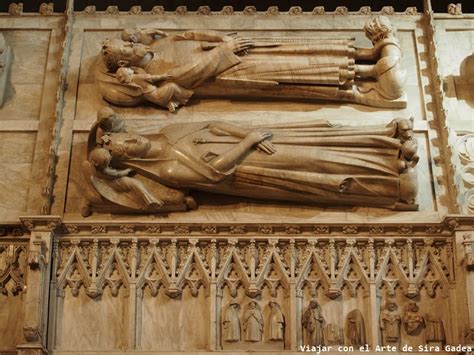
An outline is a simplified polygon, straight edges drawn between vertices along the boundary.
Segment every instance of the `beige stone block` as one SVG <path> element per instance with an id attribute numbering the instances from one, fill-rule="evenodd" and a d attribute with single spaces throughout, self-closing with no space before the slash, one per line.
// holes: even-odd
<path id="1" fill-rule="evenodd" d="M 205 297 L 205 293 L 201 288 L 198 297 L 192 297 L 188 288 L 186 288 L 181 297 L 174 299 L 169 297 L 161 290 L 157 297 L 152 297 L 146 293 L 143 302 L 142 321 L 142 338 L 141 342 L 143 350 L 154 350 L 159 349 L 165 351 L 171 351 L 208 350 L 209 346 L 208 342 L 209 340 L 210 320 L 209 307 L 210 299 Z"/>
<path id="2" fill-rule="evenodd" d="M 72 152 L 68 188 L 68 197 L 66 202 L 65 211 L 78 213 L 83 202 L 82 194 L 80 189 L 82 176 L 81 169 L 81 165 L 85 158 L 87 154 L 86 147 L 87 136 L 84 134 L 75 134 L 73 138 L 74 143 Z"/>
<path id="3" fill-rule="evenodd" d="M 107 288 L 99 299 L 90 299 L 85 293 L 84 288 L 81 289 L 78 297 L 73 297 L 69 289 L 66 290 L 65 295 L 63 312 L 58 316 L 62 317 L 62 328 L 58 330 L 61 335 L 61 344 L 60 349 L 70 350 L 79 349 L 86 351 L 101 349 L 102 350 L 109 350 L 124 349 L 126 340 L 125 333 L 125 325 L 126 299 L 122 297 L 113 297 Z M 121 295 L 125 290 L 120 290 Z"/>
<path id="4" fill-rule="evenodd" d="M 0 110 L 0 120 L 38 120 L 40 115 L 42 94 L 43 94 L 43 84 L 15 84 L 14 87 L 15 93 Z"/>
<path id="5" fill-rule="evenodd" d="M 78 90 L 76 115 L 75 118 L 77 120 L 84 120 L 95 121 L 96 119 L 98 109 L 103 106 L 109 104 L 103 100 L 99 93 L 95 84 L 80 84 Z"/>
<path id="6" fill-rule="evenodd" d="M 27 210 L 27 203 L 31 173 L 31 163 L 23 163 L 19 164 L 15 163 L 0 163 L 0 191 L 2 195 L 2 198 L 0 202 L 0 219 L 5 220 L 4 216 L 17 213 L 18 215 Z"/>
<path id="7" fill-rule="evenodd" d="M 7 213 L 26 211 L 28 194 L 31 175 L 31 163 L 33 159 L 34 147 L 36 134 L 30 132 L 26 133 L 16 132 L 13 134 L 9 132 L 4 132 L 0 134 L 0 192 L 2 196 L 0 203 L 0 215 Z"/>
<path id="8" fill-rule="evenodd" d="M 7 350 L 15 350 L 16 346 L 21 340 L 22 336 L 21 321 L 22 299 L 21 294 L 15 295 L 8 293 L 8 295 L 0 294 L 0 352 Z M 7 289 L 15 285 L 12 279 L 6 286 Z"/>
<path id="9" fill-rule="evenodd" d="M 28 132 L 29 133 L 17 132 L 14 134 L 4 132 L 0 134 L 0 163 L 11 163 L 9 164 L 18 163 L 16 164 L 25 163 L 31 163 L 33 158 L 35 138 L 37 134 Z"/>
<path id="10" fill-rule="evenodd" d="M 11 78 L 13 85 L 18 84 L 43 84 L 50 40 L 50 30 L 17 30 L 13 31 L 7 31 L 3 32 L 7 41 L 11 45 L 14 57 L 12 65 L 12 73 Z"/>

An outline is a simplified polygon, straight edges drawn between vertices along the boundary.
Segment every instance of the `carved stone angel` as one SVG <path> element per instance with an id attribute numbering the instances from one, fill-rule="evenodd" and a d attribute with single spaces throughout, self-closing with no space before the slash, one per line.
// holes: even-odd
<path id="1" fill-rule="evenodd" d="M 412 136 L 412 123 L 408 120 L 396 120 L 385 126 L 351 127 L 335 126 L 323 121 L 254 127 L 237 125 L 219 121 L 175 124 L 171 124 L 154 133 L 150 128 L 145 136 L 126 132 L 122 121 L 109 111 L 109 117 L 99 117 L 99 121 L 91 129 L 88 142 L 88 160 L 83 163 L 83 188 L 88 207 L 95 206 L 111 211 L 136 211 L 144 213 L 183 210 L 196 207 L 195 201 L 186 193 L 191 189 L 228 195 L 241 196 L 265 200 L 277 200 L 297 203 L 374 206 L 396 209 L 413 210 L 417 208 L 414 202 L 417 192 L 415 166 L 418 159 L 416 152 L 416 142 Z"/>
<path id="2" fill-rule="evenodd" d="M 157 29 L 123 30 L 122 39 L 109 39 L 104 42 L 101 53 L 103 61 L 97 63 L 96 76 L 100 92 L 104 99 L 116 105 L 133 106 L 149 101 L 164 107 L 175 109 L 179 105 L 185 104 L 191 95 L 203 97 L 273 98 L 345 101 L 380 107 L 400 108 L 407 107 L 404 90 L 405 74 L 401 64 L 401 50 L 393 28 L 388 18 L 381 16 L 369 21 L 364 29 L 373 46 L 372 48 L 358 48 L 354 46 L 354 39 L 349 37 L 280 37 L 242 38 L 235 35 L 203 30 L 188 31 L 178 35 L 169 35 Z M 163 92 L 165 87 L 173 92 L 166 101 L 164 95 L 159 95 L 159 99 L 149 94 L 153 85 Z M 122 67 L 132 70 L 126 79 L 116 73 Z"/>

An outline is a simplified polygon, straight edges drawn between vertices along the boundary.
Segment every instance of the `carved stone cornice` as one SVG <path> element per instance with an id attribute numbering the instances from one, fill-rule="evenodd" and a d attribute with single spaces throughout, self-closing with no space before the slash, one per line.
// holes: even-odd
<path id="1" fill-rule="evenodd" d="M 53 216 L 49 215 L 47 216 L 20 216 L 19 218 L 24 227 L 25 227 L 30 231 L 53 232 L 61 225 L 61 216 Z"/>
<path id="2" fill-rule="evenodd" d="M 286 11 L 282 11 L 276 6 L 270 6 L 266 11 L 257 11 L 256 6 L 247 6 L 241 11 L 235 11 L 232 6 L 225 6 L 219 11 L 211 11 L 210 7 L 205 5 L 201 6 L 195 11 L 188 11 L 187 6 L 177 6 L 173 11 L 165 11 L 164 6 L 155 6 L 149 11 L 142 11 L 141 6 L 133 6 L 127 11 L 119 11 L 118 6 L 110 6 L 104 11 L 97 11 L 95 5 L 90 5 L 83 10 L 75 13 L 93 16 L 104 14 L 107 15 L 155 15 L 202 16 L 214 16 L 218 15 L 223 16 L 239 15 L 258 16 L 303 16 L 340 15 L 344 16 L 351 15 L 359 15 L 363 16 L 372 15 L 401 15 L 414 16 L 418 15 L 418 11 L 416 7 L 408 7 L 404 12 L 396 12 L 392 6 L 385 6 L 379 11 L 373 12 L 369 6 L 363 6 L 357 11 L 349 11 L 347 7 L 343 6 L 339 6 L 333 11 L 326 12 L 324 6 L 317 6 L 311 11 L 303 11 L 300 6 L 292 6 Z"/>
<path id="3" fill-rule="evenodd" d="M 4 224 L 0 224 L 0 242 L 13 239 L 16 240 L 20 238 L 24 238 L 26 229 L 22 224 L 16 223 L 6 223 Z"/>
<path id="4" fill-rule="evenodd" d="M 142 235 L 181 236 L 185 237 L 213 235 L 218 236 L 259 236 L 264 237 L 269 235 L 282 236 L 329 236 L 333 237 L 364 236 L 414 236 L 418 237 L 425 236 L 445 236 L 452 235 L 454 231 L 474 230 L 474 217 L 462 215 L 448 215 L 437 223 L 410 222 L 406 223 L 401 222 L 397 223 L 319 223 L 237 223 L 233 224 L 227 223 L 166 223 L 154 222 L 146 223 L 142 222 L 90 221 L 63 222 L 60 233 L 71 235 L 95 235 L 100 236 L 132 234 L 138 236 Z"/>

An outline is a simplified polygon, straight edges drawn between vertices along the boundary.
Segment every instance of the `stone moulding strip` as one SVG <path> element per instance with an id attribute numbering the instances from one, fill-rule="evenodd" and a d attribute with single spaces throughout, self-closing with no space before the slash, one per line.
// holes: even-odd
<path id="1" fill-rule="evenodd" d="M 415 16 L 419 14 L 417 7 L 409 7 L 403 12 L 396 12 L 392 6 L 385 6 L 379 11 L 373 12 L 369 6 L 363 6 L 357 11 L 349 11 L 347 7 L 343 6 L 338 6 L 333 12 L 327 12 L 323 6 L 317 6 L 311 11 L 303 11 L 301 7 L 297 6 L 290 7 L 288 11 L 280 11 L 278 6 L 271 6 L 265 11 L 259 11 L 253 6 L 247 6 L 241 11 L 235 11 L 232 6 L 225 6 L 219 11 L 211 11 L 209 6 L 201 6 L 195 11 L 188 11 L 187 6 L 177 6 L 174 11 L 166 11 L 163 6 L 155 6 L 149 11 L 142 11 L 141 6 L 133 6 L 127 11 L 119 11 L 118 6 L 110 6 L 104 11 L 97 11 L 95 5 L 89 5 L 82 11 L 74 12 L 77 14 L 83 14 L 87 16 L 104 15 L 114 16 L 119 15 L 167 15 L 176 15 L 180 16 L 187 15 L 210 16 L 220 15 L 220 16 L 243 15 L 253 16 L 256 15 L 279 16 L 300 16 L 341 15 L 359 15 L 363 16 L 380 15 L 400 15 Z"/>
<path id="2" fill-rule="evenodd" d="M 188 237 L 229 238 L 254 237 L 266 239 L 274 237 L 279 238 L 290 238 L 327 237 L 346 238 L 352 236 L 373 238 L 374 237 L 444 237 L 451 236 L 456 231 L 474 231 L 474 216 L 456 215 L 448 215 L 437 223 L 327 223 L 233 223 L 179 223 L 145 222 L 76 221 L 65 221 L 59 216 L 21 216 L 19 222 L 10 222 L 0 223 L 0 239 L 15 238 L 27 236 L 30 231 L 51 231 L 60 236 L 93 236 L 97 237 L 114 235 L 126 237 L 137 236 L 151 236 L 155 235 L 190 238 Z"/>
<path id="3" fill-rule="evenodd" d="M 346 238 L 350 236 L 384 237 L 395 236 L 405 237 L 410 236 L 422 237 L 431 236 L 451 236 L 455 230 L 474 230 L 474 217 L 455 215 L 449 215 L 438 223 L 349 223 L 323 223 L 319 224 L 309 223 L 233 223 L 176 223 L 142 222 L 138 223 L 128 222 L 106 222 L 64 221 L 58 225 L 57 230 L 60 235 L 88 235 L 105 236 L 109 235 L 132 236 L 144 236 L 155 235 L 179 237 L 200 236 L 215 237 L 219 238 L 226 236 L 236 237 L 253 236 L 261 237 L 280 236 L 290 237 L 326 236 Z M 28 221 L 28 217 L 21 220 Z"/>

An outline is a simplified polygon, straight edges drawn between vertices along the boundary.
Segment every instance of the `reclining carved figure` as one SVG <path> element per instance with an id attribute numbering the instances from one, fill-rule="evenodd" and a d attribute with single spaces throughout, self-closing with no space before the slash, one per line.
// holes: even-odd
<path id="1" fill-rule="evenodd" d="M 88 159 L 83 163 L 84 191 L 87 201 L 84 215 L 88 215 L 98 205 L 109 211 L 133 211 L 143 213 L 183 210 L 196 207 L 196 202 L 187 194 L 191 189 L 220 194 L 247 197 L 262 200 L 286 201 L 292 203 L 361 206 L 375 206 L 401 210 L 417 210 L 415 200 L 417 193 L 416 173 L 414 168 L 418 160 L 416 140 L 412 137 L 412 120 L 397 119 L 386 125 L 362 126 L 354 127 L 334 125 L 324 121 L 314 121 L 281 125 L 251 126 L 237 125 L 221 121 L 169 124 L 156 132 L 149 128 L 145 136 L 127 132 L 123 121 L 109 108 L 99 110 L 98 120 L 91 129 L 88 142 Z"/>
<path id="2" fill-rule="evenodd" d="M 214 31 L 188 31 L 179 35 L 170 35 L 156 29 L 124 30 L 121 39 L 108 39 L 104 41 L 101 52 L 101 58 L 96 67 L 96 76 L 100 92 L 104 99 L 116 105 L 125 106 L 135 106 L 149 101 L 173 111 L 180 105 L 186 104 L 191 95 L 199 97 L 270 98 L 341 101 L 352 102 L 378 107 L 393 108 L 406 108 L 406 95 L 404 91 L 405 73 L 401 64 L 402 53 L 393 28 L 388 18 L 381 16 L 368 22 L 364 28 L 366 35 L 373 44 L 373 48 L 358 48 L 354 46 L 354 38 L 344 37 L 278 37 L 244 38 L 232 34 L 225 35 Z"/>

